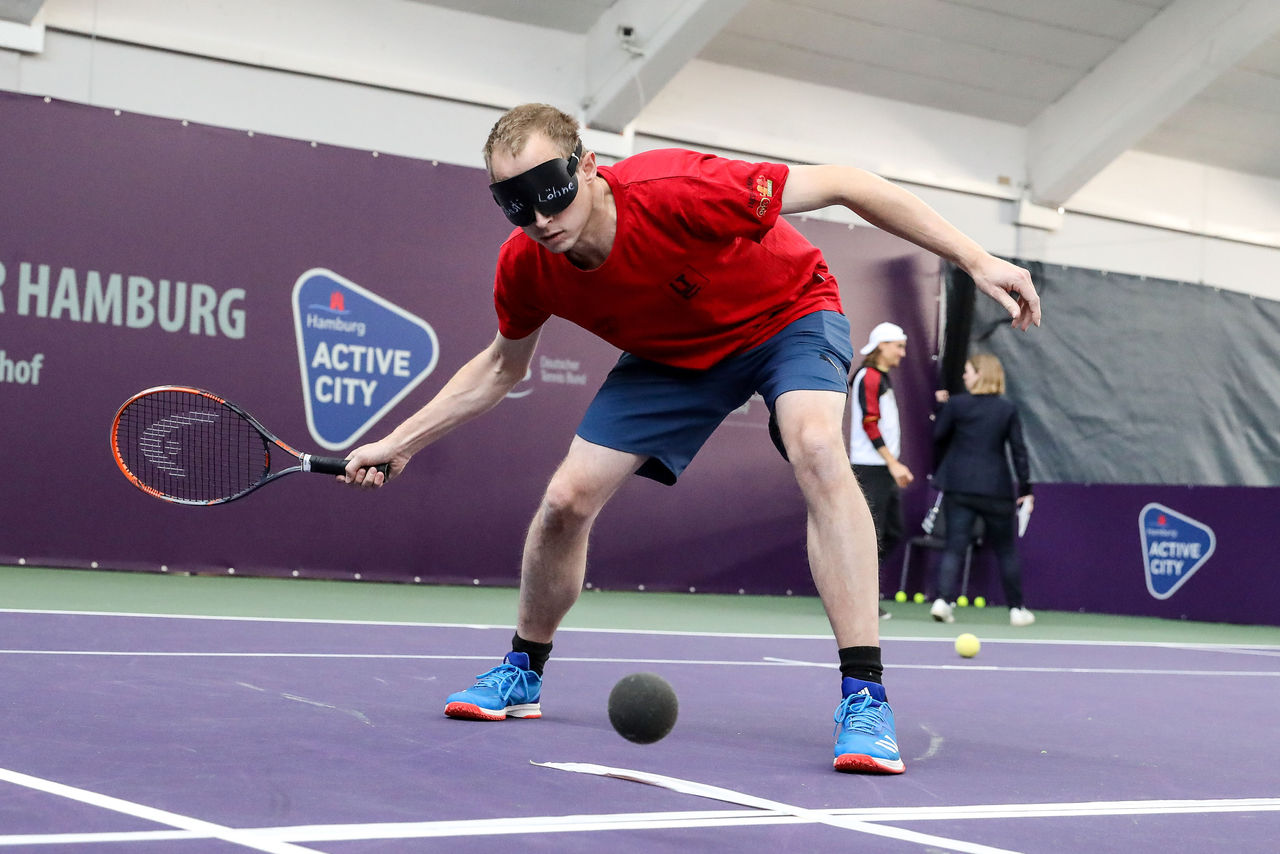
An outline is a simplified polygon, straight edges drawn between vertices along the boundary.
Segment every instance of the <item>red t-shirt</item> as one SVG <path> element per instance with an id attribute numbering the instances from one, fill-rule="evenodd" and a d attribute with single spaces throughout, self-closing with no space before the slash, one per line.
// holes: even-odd
<path id="1" fill-rule="evenodd" d="M 761 343 L 798 318 L 819 310 L 841 310 L 838 287 L 819 251 L 779 214 L 788 168 L 782 164 L 744 162 L 672 148 L 642 153 L 598 170 L 613 192 L 617 216 L 616 239 L 603 265 L 591 271 L 578 270 L 563 254 L 550 253 L 517 229 L 501 247 L 495 280 L 495 304 L 503 337 L 521 339 L 537 330 L 552 315 L 564 317 L 632 355 L 678 367 L 704 369 Z"/>

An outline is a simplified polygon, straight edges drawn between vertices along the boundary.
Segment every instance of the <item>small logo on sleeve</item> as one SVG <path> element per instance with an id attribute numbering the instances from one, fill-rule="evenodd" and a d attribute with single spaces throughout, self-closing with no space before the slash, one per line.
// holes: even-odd
<path id="1" fill-rule="evenodd" d="M 773 184 L 772 180 L 764 176 L 757 176 L 755 180 L 755 192 L 760 198 L 756 211 L 756 216 L 763 219 L 773 198 Z"/>

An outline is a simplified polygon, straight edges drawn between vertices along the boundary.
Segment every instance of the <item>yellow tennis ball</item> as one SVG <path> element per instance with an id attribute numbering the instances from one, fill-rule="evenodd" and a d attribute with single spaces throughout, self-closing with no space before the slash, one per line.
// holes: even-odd
<path id="1" fill-rule="evenodd" d="M 903 603 L 907 601 L 908 597 L 905 591 L 900 590 L 896 593 L 894 598 L 896 602 Z"/>
<path id="2" fill-rule="evenodd" d="M 913 601 L 918 604 L 925 602 L 925 596 L 923 592 L 918 592 L 914 594 Z"/>
<path id="3" fill-rule="evenodd" d="M 980 641 L 973 633 L 962 633 L 956 638 L 955 645 L 956 652 L 963 658 L 972 658 L 976 656 L 980 649 Z"/>
<path id="4" fill-rule="evenodd" d="M 978 595 L 973 601 L 973 605 L 977 608 L 984 608 L 986 605 L 986 601 L 984 597 Z"/>
<path id="5" fill-rule="evenodd" d="M 958 597 L 956 604 L 960 607 L 966 607 L 969 605 L 969 601 L 968 596 L 962 595 Z"/>

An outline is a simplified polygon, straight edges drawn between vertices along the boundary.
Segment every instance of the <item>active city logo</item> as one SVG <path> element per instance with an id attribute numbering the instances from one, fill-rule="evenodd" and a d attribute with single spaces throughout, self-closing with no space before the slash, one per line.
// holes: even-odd
<path id="1" fill-rule="evenodd" d="M 1158 503 L 1149 503 L 1139 513 L 1139 524 L 1147 587 L 1152 596 L 1158 599 L 1168 599 L 1213 555 L 1216 543 L 1214 532 L 1206 525 Z"/>
<path id="2" fill-rule="evenodd" d="M 439 354 L 438 338 L 429 323 L 330 270 L 316 268 L 301 274 L 293 289 L 293 312 L 308 428 L 313 439 L 324 448 L 335 451 L 348 447 L 405 397 L 435 369 Z"/>

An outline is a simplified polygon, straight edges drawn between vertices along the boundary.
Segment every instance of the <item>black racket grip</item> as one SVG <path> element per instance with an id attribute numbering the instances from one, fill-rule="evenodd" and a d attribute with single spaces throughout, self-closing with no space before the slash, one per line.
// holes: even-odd
<path id="1" fill-rule="evenodd" d="M 318 456 L 308 456 L 309 471 L 323 474 L 344 475 L 349 460 L 338 458 Z M 383 463 L 374 468 L 383 473 L 385 477 L 389 476 L 390 463 Z"/>

